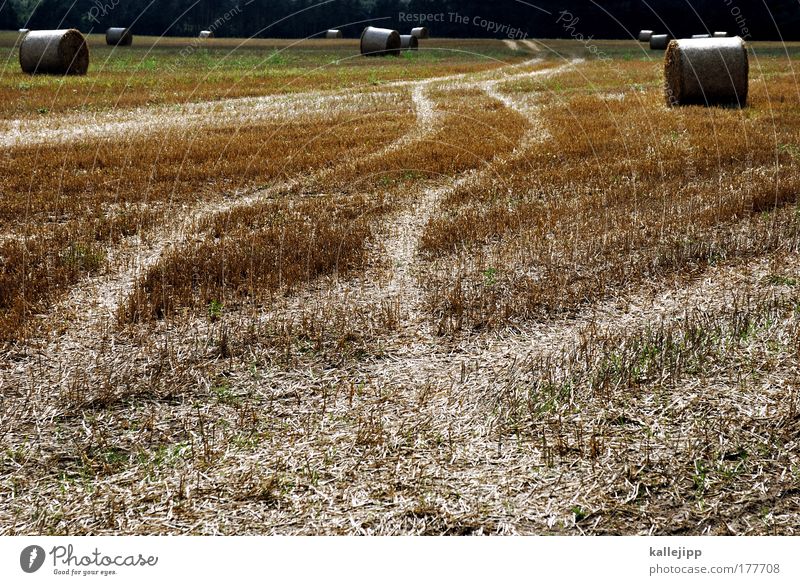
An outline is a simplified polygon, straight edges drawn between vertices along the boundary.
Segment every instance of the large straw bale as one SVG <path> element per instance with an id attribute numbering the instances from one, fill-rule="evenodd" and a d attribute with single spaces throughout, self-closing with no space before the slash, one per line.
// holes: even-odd
<path id="1" fill-rule="evenodd" d="M 650 49 L 653 50 L 662 50 L 662 51 L 666 49 L 671 39 L 670 35 L 666 34 L 659 34 L 657 35 L 653 34 L 650 39 Z"/>
<path id="2" fill-rule="evenodd" d="M 401 51 L 401 40 L 399 32 L 390 29 L 370 27 L 365 28 L 362 34 L 360 44 L 360 51 L 362 55 L 369 56 L 382 56 L 389 55 L 398 56 Z"/>
<path id="3" fill-rule="evenodd" d="M 639 33 L 638 38 L 640 42 L 649 42 L 653 32 L 652 30 L 641 30 Z"/>
<path id="4" fill-rule="evenodd" d="M 85 75 L 89 66 L 89 49 L 84 37 L 77 29 L 63 29 L 61 30 L 51 30 L 33 31 L 26 33 L 21 43 L 19 53 L 19 60 L 23 72 L 32 74 L 37 73 Z"/>
<path id="5" fill-rule="evenodd" d="M 106 41 L 107 45 L 120 46 L 132 46 L 133 36 L 129 28 L 113 27 L 106 30 Z"/>
<path id="6" fill-rule="evenodd" d="M 416 27 L 411 30 L 410 34 L 420 40 L 428 39 L 430 36 L 429 29 L 426 27 Z"/>
<path id="7" fill-rule="evenodd" d="M 401 50 L 410 50 L 414 51 L 418 50 L 419 41 L 416 36 L 410 35 L 400 35 L 401 43 Z"/>
<path id="8" fill-rule="evenodd" d="M 710 39 L 686 39 L 674 40 L 669 43 L 665 56 L 665 88 L 667 103 L 672 106 L 691 104 L 714 105 L 732 105 L 743 107 L 747 102 L 749 65 L 747 48 L 742 38 L 737 37 Z"/>

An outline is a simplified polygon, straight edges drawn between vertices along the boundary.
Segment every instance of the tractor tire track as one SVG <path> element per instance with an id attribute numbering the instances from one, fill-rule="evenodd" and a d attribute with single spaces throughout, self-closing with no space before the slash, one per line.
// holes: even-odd
<path id="1" fill-rule="evenodd" d="M 394 276 L 385 291 L 377 291 L 379 295 L 387 294 L 400 296 L 399 302 L 404 306 L 413 308 L 409 327 L 420 331 L 425 320 L 420 311 L 422 295 L 417 282 L 416 271 L 420 241 L 426 225 L 444 197 L 472 181 L 493 172 L 494 165 L 501 163 L 507 158 L 520 156 L 530 144 L 547 140 L 547 135 L 534 112 L 496 90 L 497 85 L 518 79 L 555 76 L 577 65 L 580 61 L 576 60 L 558 67 L 532 72 L 521 73 L 481 82 L 476 85 L 488 95 L 504 104 L 507 108 L 523 115 L 533 127 L 525 134 L 516 149 L 507 157 L 501 157 L 491 162 L 481 169 L 468 172 L 447 185 L 428 189 L 413 207 L 400 216 L 396 221 L 392 231 L 394 235 L 389 237 L 384 244 L 386 252 L 395 268 Z"/>
<path id="2" fill-rule="evenodd" d="M 338 306 L 345 312 L 350 311 L 361 314 L 388 311 L 396 314 L 393 323 L 392 343 L 402 355 L 398 363 L 410 360 L 408 369 L 419 371 L 413 363 L 417 360 L 424 360 L 438 352 L 439 340 L 431 329 L 423 308 L 423 294 L 419 285 L 420 272 L 425 263 L 419 258 L 420 239 L 427 224 L 443 198 L 452 192 L 495 171 L 496 165 L 525 155 L 526 150 L 531 144 L 546 140 L 548 136 L 536 118 L 537 110 L 510 98 L 498 91 L 496 86 L 518 79 L 531 78 L 544 78 L 557 75 L 578 65 L 581 60 L 575 60 L 559 66 L 531 72 L 513 73 L 470 83 L 458 78 L 442 88 L 451 90 L 477 88 L 510 109 L 525 116 L 531 127 L 510 153 L 497 157 L 483 167 L 467 171 L 452 179 L 437 182 L 409 200 L 407 208 L 383 223 L 375 240 L 377 244 L 371 255 L 382 260 L 367 268 L 363 274 L 345 281 L 334 280 L 283 300 L 261 317 L 262 322 L 280 321 L 283 316 L 301 314 L 307 307 Z M 421 84 L 414 92 L 415 106 L 425 124 L 435 127 L 441 114 L 436 111 L 434 102 L 425 95 L 432 84 Z M 534 59 L 526 64 L 533 64 L 540 60 Z"/>

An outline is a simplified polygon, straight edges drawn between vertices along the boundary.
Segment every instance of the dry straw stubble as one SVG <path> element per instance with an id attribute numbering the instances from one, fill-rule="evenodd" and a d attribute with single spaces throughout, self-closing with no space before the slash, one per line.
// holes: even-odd
<path id="1" fill-rule="evenodd" d="M 724 258 L 746 258 L 793 244 L 797 230 L 792 207 L 796 198 L 798 178 L 787 149 L 775 150 L 772 119 L 785 120 L 776 141 L 790 143 L 798 122 L 793 102 L 769 105 L 769 97 L 794 91 L 791 79 L 772 81 L 768 89 L 754 83 L 751 107 L 744 123 L 740 112 L 727 109 L 685 108 L 679 118 L 660 104 L 654 91 L 646 100 L 646 115 L 631 117 L 631 94 L 620 100 L 607 100 L 604 94 L 582 95 L 588 79 L 595 87 L 614 86 L 605 69 L 596 65 L 581 67 L 581 76 L 562 76 L 559 82 L 576 94 L 569 102 L 545 106 L 540 114 L 550 133 L 550 142 L 533 145 L 522 159 L 496 169 L 502 180 L 475 181 L 442 200 L 442 209 L 433 215 L 422 239 L 422 253 L 434 261 L 422 277 L 432 320 L 443 333 L 519 322 L 525 319 L 580 310 L 582 305 L 641 283 L 690 274 Z M 656 70 L 644 63 L 627 64 L 632 75 L 656 81 Z M 649 143 L 633 147 L 638 132 L 659 136 L 657 150 Z M 594 157 L 602 164 L 602 172 L 584 163 Z M 686 160 L 691 155 L 692 175 L 687 179 Z M 771 63 L 769 72 L 789 70 Z M 635 182 L 630 177 L 632 159 L 635 163 Z M 714 136 L 708 117 L 714 116 Z M 774 170 L 777 153 L 781 170 Z"/>

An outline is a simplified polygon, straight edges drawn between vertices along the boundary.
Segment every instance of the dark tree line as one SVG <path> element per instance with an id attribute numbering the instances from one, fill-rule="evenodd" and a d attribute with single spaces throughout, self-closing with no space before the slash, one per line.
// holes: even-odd
<path id="1" fill-rule="evenodd" d="M 560 2 L 549 0 L 490 0 L 252 0 L 248 5 L 247 0 L 43 0 L 0 0 L 0 28 L 12 29 L 24 26 L 34 29 L 75 27 L 85 32 L 99 32 L 110 26 L 132 26 L 137 34 L 195 36 L 199 30 L 213 28 L 217 36 L 300 37 L 315 35 L 328 28 L 340 27 L 348 37 L 358 37 L 366 22 L 405 30 L 421 20 L 439 37 L 504 37 L 513 35 L 544 38 L 565 37 L 577 34 L 599 38 L 629 38 L 641 28 L 669 31 L 678 36 L 711 30 L 723 30 L 757 39 L 800 40 L 800 0 L 567 0 Z M 563 26 L 568 17 L 573 26 Z"/>

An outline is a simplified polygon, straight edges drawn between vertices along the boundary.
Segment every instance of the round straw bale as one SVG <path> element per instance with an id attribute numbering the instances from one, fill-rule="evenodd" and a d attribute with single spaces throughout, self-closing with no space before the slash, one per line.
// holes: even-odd
<path id="1" fill-rule="evenodd" d="M 106 32 L 106 41 L 107 45 L 124 46 L 130 46 L 132 43 L 133 37 L 129 28 L 111 27 Z"/>
<path id="2" fill-rule="evenodd" d="M 709 38 L 712 36 L 708 34 L 696 34 L 691 36 L 692 39 L 700 39 Z"/>
<path id="3" fill-rule="evenodd" d="M 199 38 L 204 39 L 209 39 L 214 38 L 215 35 L 214 35 L 213 31 L 208 30 L 204 30 L 199 32 Z"/>
<path id="4" fill-rule="evenodd" d="M 401 46 L 400 34 L 395 30 L 372 27 L 371 26 L 364 29 L 361 37 L 360 46 L 360 51 L 362 55 L 369 56 L 377 56 L 390 55 L 397 56 L 400 54 Z"/>
<path id="5" fill-rule="evenodd" d="M 423 40 L 429 38 L 429 29 L 426 27 L 416 27 L 411 30 L 410 34 L 418 39 Z"/>
<path id="6" fill-rule="evenodd" d="M 24 28 L 20 28 L 18 31 L 19 34 L 26 34 L 30 32 L 30 29 Z"/>
<path id="7" fill-rule="evenodd" d="M 747 102 L 749 65 L 747 48 L 742 38 L 737 37 L 714 39 L 688 39 L 674 40 L 669 43 L 665 57 L 665 89 L 667 102 L 671 106 L 694 104 L 710 105 L 717 104 L 736 105 L 743 108 Z"/>
<path id="8" fill-rule="evenodd" d="M 716 31 L 713 33 L 713 37 L 716 38 L 724 38 L 728 36 L 728 33 L 724 31 Z"/>
<path id="9" fill-rule="evenodd" d="M 649 42 L 650 39 L 654 31 L 650 30 L 640 30 L 638 38 L 640 42 Z"/>
<path id="10" fill-rule="evenodd" d="M 20 46 L 19 57 L 21 67 L 23 72 L 32 74 L 36 73 L 69 74 L 83 75 L 87 73 L 89 65 L 89 50 L 84 36 L 76 29 L 32 31 L 26 34 Z"/>
<path id="11" fill-rule="evenodd" d="M 670 39 L 670 35 L 666 34 L 659 34 L 657 35 L 653 34 L 650 39 L 650 50 L 660 50 L 662 51 L 666 49 L 669 43 Z"/>
<path id="12" fill-rule="evenodd" d="M 401 43 L 401 49 L 406 50 L 411 50 L 415 51 L 419 49 L 418 48 L 419 42 L 416 36 L 410 35 L 400 35 Z"/>
<path id="13" fill-rule="evenodd" d="M 341 31 L 337 29 L 331 29 L 326 31 L 325 36 L 326 39 L 339 39 L 343 38 L 343 35 Z"/>

